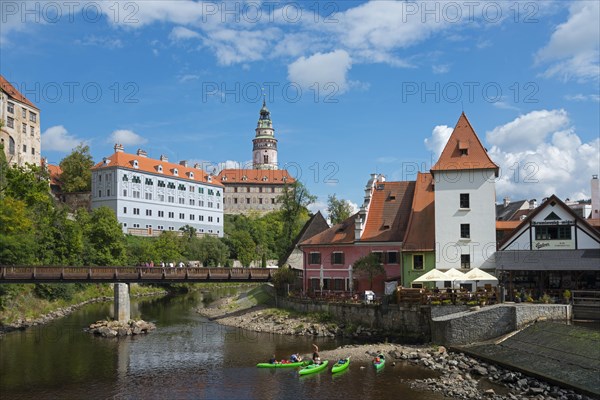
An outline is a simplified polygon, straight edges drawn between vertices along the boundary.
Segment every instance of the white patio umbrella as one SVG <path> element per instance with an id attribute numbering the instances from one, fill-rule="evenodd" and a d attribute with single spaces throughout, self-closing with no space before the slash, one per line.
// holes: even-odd
<path id="1" fill-rule="evenodd" d="M 353 269 L 352 265 L 349 265 L 348 269 L 349 279 L 349 291 L 352 292 L 353 290 Z"/>
<path id="2" fill-rule="evenodd" d="M 436 269 L 432 269 L 434 270 L 429 271 L 413 281 L 414 282 L 431 282 L 444 281 L 448 280 L 448 277 L 441 271 Z"/>
<path id="3" fill-rule="evenodd" d="M 443 273 L 447 276 L 448 280 L 452 281 L 452 286 L 454 289 L 454 281 L 461 280 L 465 280 L 465 274 L 455 268 L 452 268 L 447 271 Z"/>
<path id="4" fill-rule="evenodd" d="M 474 268 L 464 274 L 464 280 L 479 281 L 489 280 L 494 281 L 498 281 L 498 279 L 494 276 L 478 268 Z"/>
<path id="5" fill-rule="evenodd" d="M 475 282 L 475 288 L 477 288 L 477 283 L 480 281 L 498 281 L 498 279 L 494 276 L 478 268 L 473 268 L 475 269 L 472 269 L 464 275 L 464 280 L 476 281 Z"/>
<path id="6" fill-rule="evenodd" d="M 321 291 L 323 290 L 324 282 L 324 273 L 323 266 L 321 263 L 320 268 L 320 287 Z"/>

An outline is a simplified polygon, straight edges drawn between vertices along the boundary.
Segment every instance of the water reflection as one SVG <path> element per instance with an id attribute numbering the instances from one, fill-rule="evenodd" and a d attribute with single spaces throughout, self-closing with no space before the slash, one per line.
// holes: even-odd
<path id="1" fill-rule="evenodd" d="M 379 375 L 367 364 L 352 363 L 350 369 L 334 377 L 327 371 L 316 375 L 299 378 L 296 370 L 257 369 L 255 363 L 265 361 L 272 353 L 282 358 L 296 352 L 310 355 L 313 338 L 264 334 L 218 325 L 200 316 L 194 311 L 208 296 L 198 292 L 189 295 L 134 301 L 135 306 L 142 318 L 157 324 L 157 330 L 147 335 L 116 339 L 98 338 L 83 332 L 81 328 L 109 314 L 112 304 L 94 304 L 51 324 L 5 335 L 0 341 L 0 399 L 54 398 L 181 399 L 222 399 L 313 398 L 391 399 L 404 398 L 423 400 L 443 399 L 439 394 L 413 392 L 403 380 L 408 377 L 420 378 L 433 375 L 417 367 L 404 365 L 388 366 Z M 342 344 L 339 340 L 321 339 L 317 341 L 322 350 L 332 349 Z"/>

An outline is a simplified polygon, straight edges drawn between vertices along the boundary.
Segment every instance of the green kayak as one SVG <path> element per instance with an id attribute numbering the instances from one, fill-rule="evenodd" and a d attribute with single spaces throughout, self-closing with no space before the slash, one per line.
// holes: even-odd
<path id="1" fill-rule="evenodd" d="M 288 368 L 303 367 L 313 363 L 311 362 L 313 361 L 299 361 L 301 362 L 287 363 L 279 363 L 281 362 L 273 363 L 258 363 L 256 366 L 259 368 Z"/>
<path id="2" fill-rule="evenodd" d="M 373 360 L 373 364 L 376 370 L 379 370 L 384 367 L 385 363 L 385 357 L 383 354 L 379 354 L 377 357 L 379 358 L 379 361 Z"/>
<path id="3" fill-rule="evenodd" d="M 340 372 L 348 368 L 348 367 L 350 363 L 350 357 L 345 358 L 347 359 L 342 359 L 340 360 L 332 367 L 331 372 L 334 373 Z"/>
<path id="4" fill-rule="evenodd" d="M 328 362 L 328 360 L 324 360 L 321 364 L 312 364 L 305 367 L 300 370 L 299 373 L 301 375 L 305 375 L 315 373 L 322 371 L 327 368 Z"/>

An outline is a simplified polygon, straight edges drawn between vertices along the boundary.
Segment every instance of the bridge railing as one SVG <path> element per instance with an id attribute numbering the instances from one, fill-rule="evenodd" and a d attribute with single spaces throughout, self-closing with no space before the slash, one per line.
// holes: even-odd
<path id="1" fill-rule="evenodd" d="M 55 281 L 62 282 L 75 281 L 79 282 L 84 281 L 134 281 L 138 282 L 149 281 L 182 281 L 191 280 L 195 281 L 230 280 L 240 281 L 247 280 L 271 280 L 271 269 L 255 268 L 223 268 L 185 267 L 181 268 L 161 267 L 88 267 L 24 266 L 0 266 L 0 282 L 8 283 L 12 281 L 22 282 L 27 281 L 34 282 Z"/>

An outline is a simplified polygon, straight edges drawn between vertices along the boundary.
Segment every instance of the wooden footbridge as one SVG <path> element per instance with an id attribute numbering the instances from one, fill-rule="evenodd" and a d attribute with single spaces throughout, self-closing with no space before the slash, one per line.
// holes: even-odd
<path id="1" fill-rule="evenodd" d="M 211 282 L 267 282 L 272 280 L 272 269 L 260 268 L 229 268 L 177 267 L 76 267 L 32 266 L 0 266 L 0 284 L 9 283 L 188 283 Z"/>
<path id="2" fill-rule="evenodd" d="M 269 282 L 272 278 L 271 269 L 261 268 L 226 268 L 178 267 L 69 267 L 43 266 L 0 266 L 0 284 L 37 283 L 114 283 L 114 317 L 120 321 L 128 321 L 130 317 L 130 300 L 128 283 L 189 283 L 212 282 Z"/>

